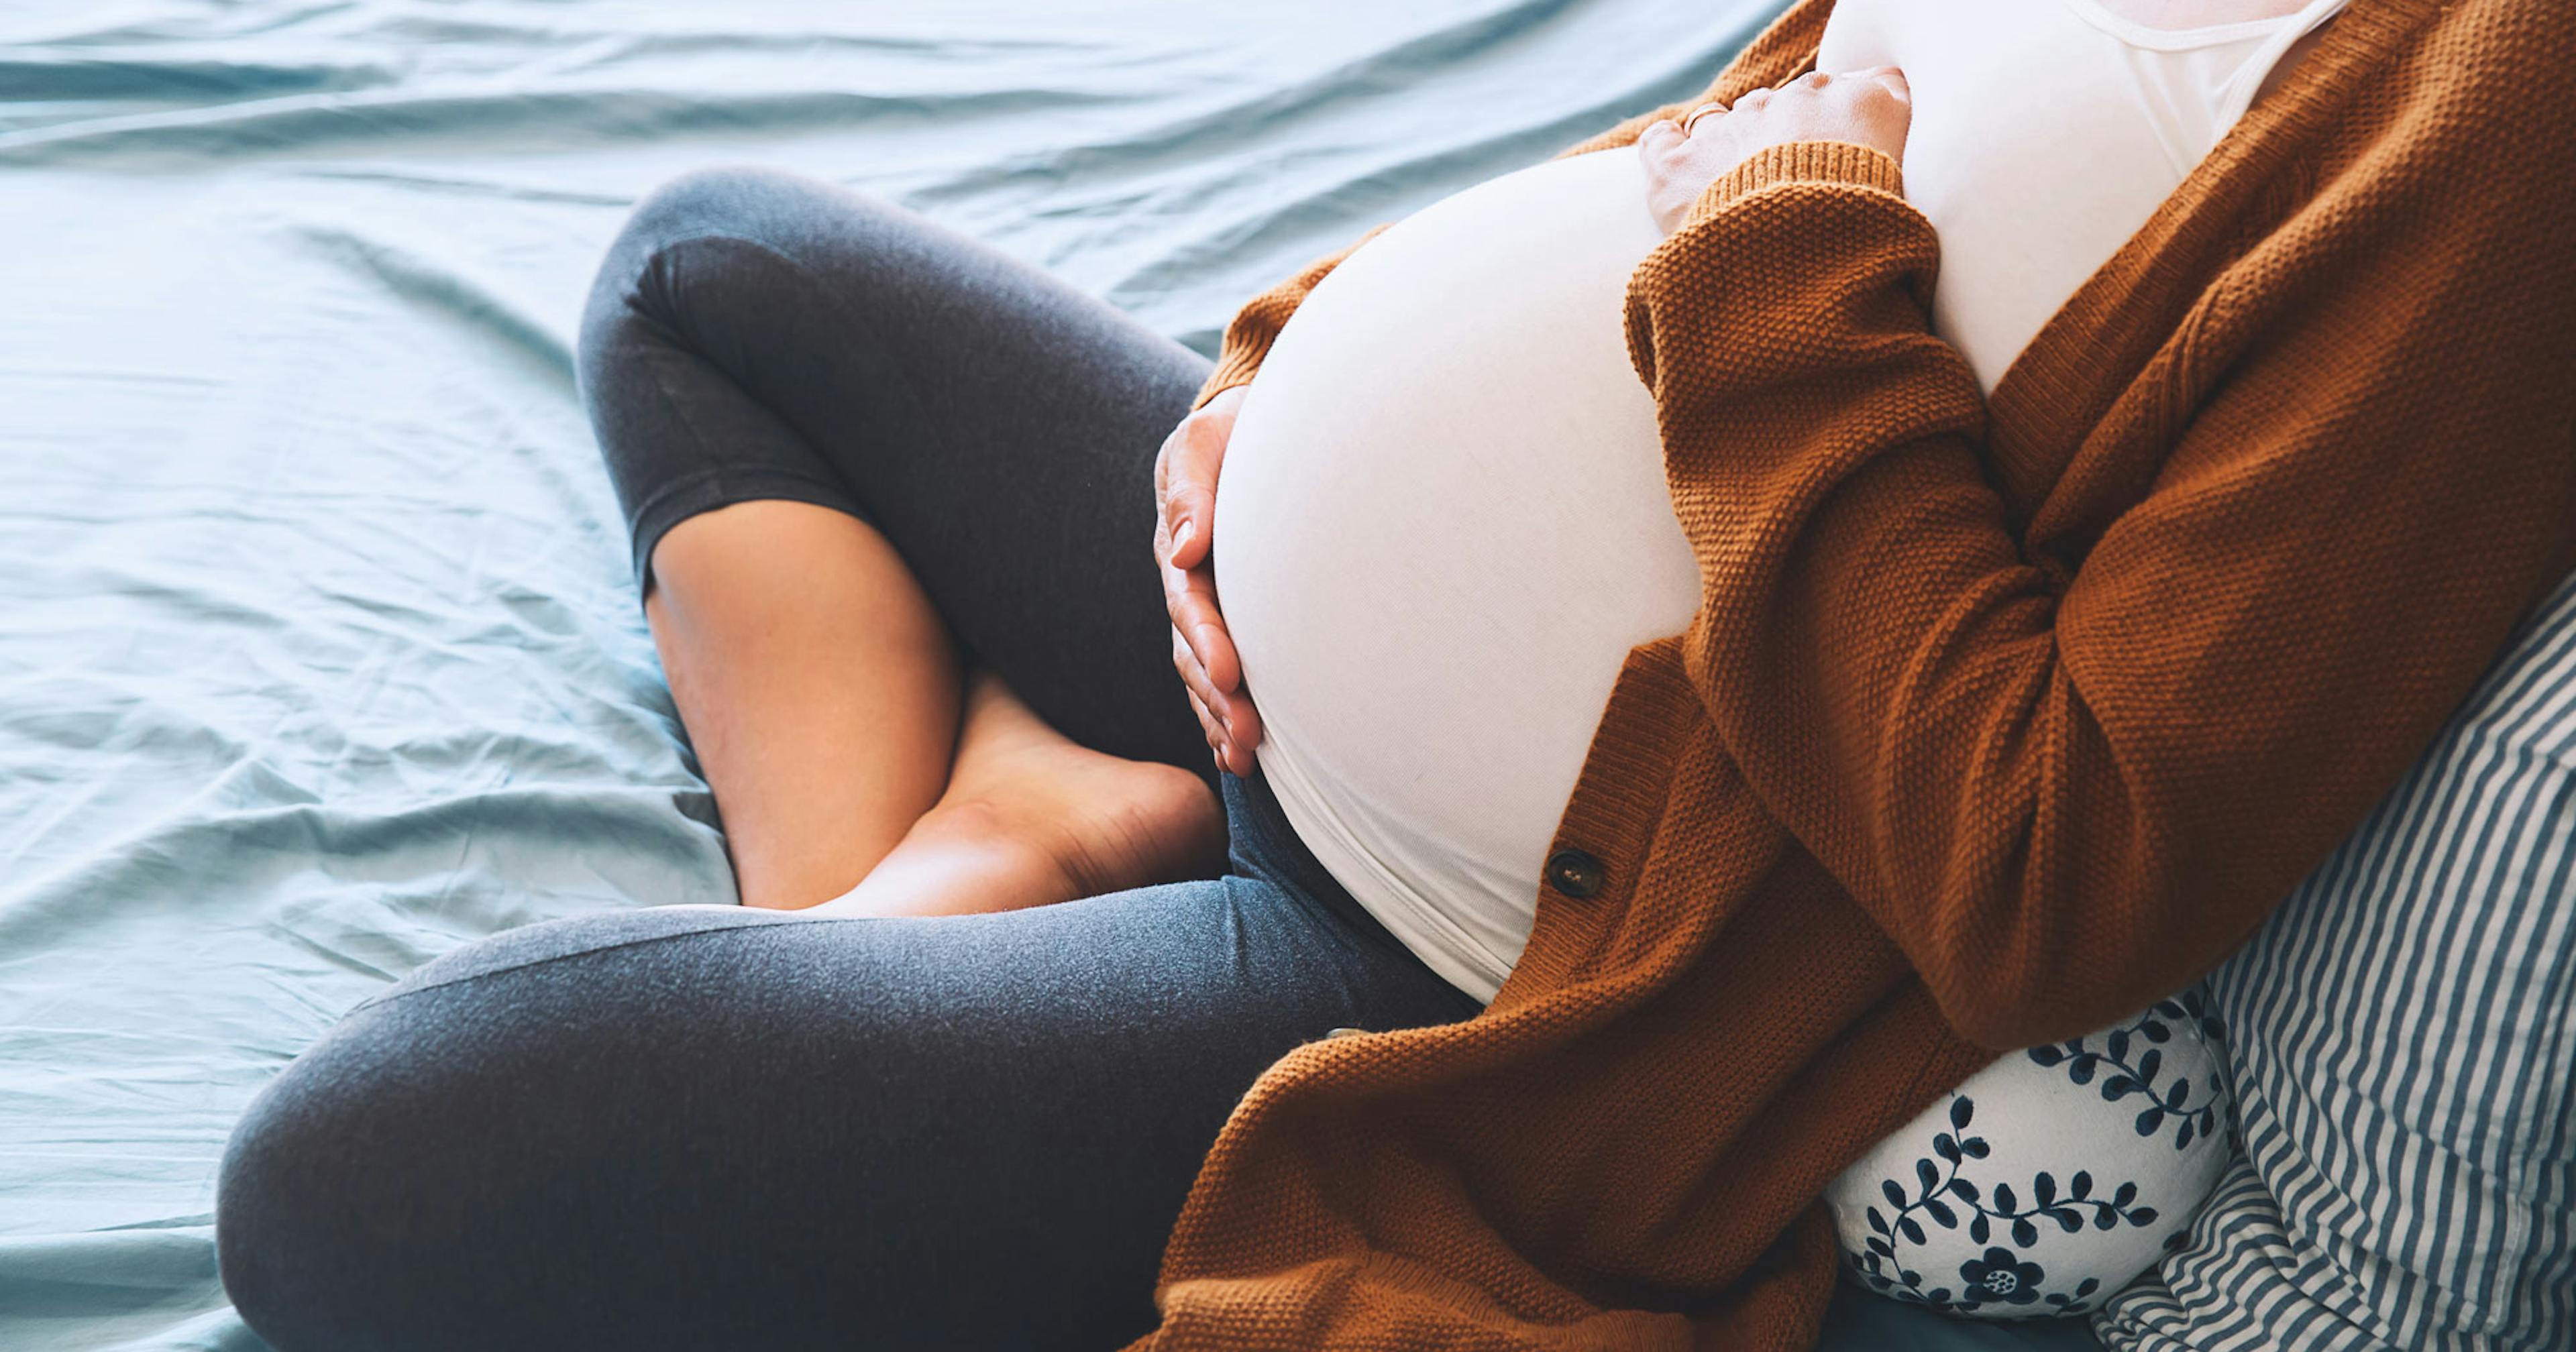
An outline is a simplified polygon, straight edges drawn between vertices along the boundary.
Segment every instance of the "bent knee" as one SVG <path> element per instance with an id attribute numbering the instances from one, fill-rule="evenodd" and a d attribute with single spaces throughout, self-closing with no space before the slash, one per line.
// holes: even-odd
<path id="1" fill-rule="evenodd" d="M 493 1290 L 531 1211 L 549 1205 L 529 1184 L 552 1169 L 546 1145 L 593 1134 L 609 1105 L 597 1086 L 574 1083 L 566 1068 L 602 1058 L 561 1013 L 597 992 L 574 973 L 580 960 L 740 921 L 724 916 L 611 911 L 507 931 L 441 957 L 351 1012 L 257 1095 L 232 1133 L 219 1171 L 216 1221 L 219 1275 L 245 1320 L 283 1351 L 467 1344 L 449 1338 L 463 1293 Z"/>
<path id="2" fill-rule="evenodd" d="M 438 1106 L 409 1100 L 393 1048 L 362 1014 L 345 1023 L 290 1066 L 257 1097 L 234 1130 L 220 1167 L 216 1215 L 219 1271 L 225 1290 L 245 1321 L 282 1351 L 388 1346 L 386 1328 L 357 1302 L 399 1301 L 402 1240 L 437 1223 L 423 1205 L 456 1192 L 422 1173 L 440 1167 L 438 1151 L 421 1152 L 420 1128 L 439 1119 Z"/>
<path id="3" fill-rule="evenodd" d="M 706 1245 L 755 1247 L 773 1220 L 825 1234 L 839 1211 L 824 1188 L 808 1199 L 769 1195 L 766 1155 L 720 1148 L 772 1130 L 811 1087 L 810 1050 L 776 1059 L 743 1054 L 796 1041 L 815 1013 L 842 1005 L 819 980 L 784 983 L 811 997 L 780 1012 L 784 1033 L 761 1021 L 777 994 L 746 1011 L 721 1005 L 742 983 L 754 946 L 837 928 L 729 908 L 598 913 L 507 931 L 435 960 L 354 1011 L 256 1097 L 234 1132 L 219 1173 L 216 1229 L 220 1277 L 243 1319 L 281 1352 L 656 1345 L 731 1346 L 721 1332 L 687 1324 L 747 1317 L 729 1293 L 700 1286 L 692 1265 Z M 842 1100 L 812 1123 L 805 1157 L 827 1161 L 859 1104 Z M 841 1047 L 865 1043 L 861 1026 L 810 1034 Z M 745 1299 L 779 1292 L 741 1281 Z"/>
<path id="4" fill-rule="evenodd" d="M 657 187 L 638 202 L 612 241 L 596 273 L 583 317 L 580 338 L 582 368 L 589 370 L 602 352 L 612 349 L 621 325 L 642 317 L 669 325 L 668 290 L 653 278 L 671 248 L 689 240 L 751 236 L 762 201 L 801 182 L 777 171 L 738 166 L 721 166 L 690 171 Z"/>
<path id="5" fill-rule="evenodd" d="M 718 166 L 689 171 L 661 185 L 640 200 L 609 247 L 591 287 L 580 325 L 578 364 L 585 385 L 605 377 L 610 366 L 660 339 L 759 323 L 812 286 L 796 273 L 822 254 L 847 254 L 846 242 L 879 237 L 882 222 L 899 221 L 903 214 L 889 203 L 794 173 L 752 166 Z M 880 225 L 853 225 L 853 217 L 863 222 L 882 217 Z"/>
<path id="6" fill-rule="evenodd" d="M 634 290 L 673 249 L 696 241 L 715 240 L 751 247 L 774 256 L 791 257 L 806 253 L 824 234 L 850 235 L 850 216 L 900 215 L 890 203 L 804 175 L 758 166 L 725 165 L 690 170 L 662 184 L 640 199 L 612 244 L 600 274 L 601 288 Z"/>
<path id="7" fill-rule="evenodd" d="M 812 210 L 814 204 L 839 192 L 825 183 L 781 170 L 749 165 L 718 165 L 689 170 L 659 185 L 640 199 L 621 231 L 621 240 L 636 240 L 650 250 L 687 237 L 715 233 L 739 234 L 758 237 L 781 218 Z"/>

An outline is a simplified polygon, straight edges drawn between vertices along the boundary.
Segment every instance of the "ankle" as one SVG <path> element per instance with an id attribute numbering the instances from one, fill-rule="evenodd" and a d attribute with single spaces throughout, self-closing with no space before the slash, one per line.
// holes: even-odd
<path id="1" fill-rule="evenodd" d="M 963 914 L 1022 909 L 1066 901 L 1083 894 L 1080 882 L 1067 871 L 1057 854 L 1041 843 L 1005 805 L 969 795 L 943 798 L 857 888 L 832 904 L 836 913 L 886 916 Z"/>

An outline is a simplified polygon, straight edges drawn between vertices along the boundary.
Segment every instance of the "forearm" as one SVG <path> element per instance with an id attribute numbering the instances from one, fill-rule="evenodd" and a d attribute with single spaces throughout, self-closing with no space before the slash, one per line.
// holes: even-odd
<path id="1" fill-rule="evenodd" d="M 2094 473 L 2131 476 L 2131 506 L 2091 485 L 2103 526 L 2026 551 L 2030 507 L 2011 513 L 1983 464 L 1984 406 L 1966 364 L 1927 328 L 1937 241 L 1897 190 L 1893 162 L 1814 143 L 1774 148 L 1711 187 L 1686 224 L 1640 269 L 1630 292 L 1631 352 L 1660 405 L 1674 505 L 1701 561 L 1707 596 L 1686 642 L 1689 667 L 1722 741 L 1763 804 L 1896 939 L 1961 1032 L 2000 1047 L 2078 1032 L 2189 981 L 2232 949 L 2392 784 L 2467 690 L 2564 548 L 2568 466 L 2530 452 L 2555 417 L 2537 378 L 2521 390 L 2495 372 L 2540 363 L 2510 337 L 2425 309 L 2421 326 L 2354 342 L 2355 316 L 2315 309 L 2271 318 L 2266 362 L 2241 363 L 2160 431 L 2087 439 Z M 2391 254 L 2366 269 L 2394 285 L 2406 263 Z M 2333 371 L 2342 406 L 2316 396 L 2317 371 Z"/>

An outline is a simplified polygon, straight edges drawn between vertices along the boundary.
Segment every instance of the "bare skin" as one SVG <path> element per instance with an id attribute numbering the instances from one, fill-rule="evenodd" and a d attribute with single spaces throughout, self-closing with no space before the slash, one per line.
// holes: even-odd
<path id="1" fill-rule="evenodd" d="M 1083 748 L 1045 723 L 988 670 L 970 674 L 962 727 L 947 790 L 856 888 L 810 912 L 837 915 L 922 915 L 972 913 L 1048 904 L 1184 877 L 1221 860 L 1226 840 L 1223 818 L 1204 783 L 1195 774 L 1166 764 L 1128 760 Z"/>
<path id="2" fill-rule="evenodd" d="M 1247 389 L 1236 385 L 1219 392 L 1177 425 L 1158 452 L 1155 476 L 1158 506 L 1153 548 L 1162 576 L 1173 638 L 1173 659 L 1220 770 L 1248 776 L 1255 762 L 1254 751 L 1262 739 L 1258 715 L 1243 688 L 1239 658 L 1219 611 L 1213 573 L 1212 533 L 1216 484 L 1237 412 Z"/>
<path id="3" fill-rule="evenodd" d="M 1198 777 L 1175 767 L 1122 760 L 1083 749 L 1048 726 L 987 672 L 968 681 L 951 636 L 897 552 L 874 528 L 842 513 L 804 503 L 763 500 L 737 504 L 683 520 L 655 546 L 646 610 L 681 715 L 722 813 L 743 905 L 799 910 L 834 901 L 840 914 L 945 914 L 1016 909 L 1193 875 L 1223 847 L 1222 810 Z"/>

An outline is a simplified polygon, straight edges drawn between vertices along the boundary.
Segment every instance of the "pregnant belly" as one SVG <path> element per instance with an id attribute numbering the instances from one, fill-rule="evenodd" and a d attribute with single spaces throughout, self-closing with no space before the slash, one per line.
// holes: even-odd
<path id="1" fill-rule="evenodd" d="M 1622 315 L 1627 276 L 1661 236 L 1648 214 L 1636 156 L 1612 150 L 1540 165 L 1463 191 L 1403 221 L 1349 257 L 1300 305 L 1245 396 L 1224 467 L 1214 533 L 1219 594 L 1267 733 L 1259 760 L 1293 826 L 1342 884 L 1445 977 L 1488 1000 L 1525 943 L 1545 854 L 1619 667 L 1631 646 L 1685 629 L 1697 603 L 1698 569 L 1669 504 L 1652 401 L 1626 357 Z"/>

